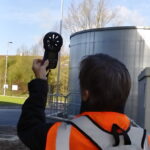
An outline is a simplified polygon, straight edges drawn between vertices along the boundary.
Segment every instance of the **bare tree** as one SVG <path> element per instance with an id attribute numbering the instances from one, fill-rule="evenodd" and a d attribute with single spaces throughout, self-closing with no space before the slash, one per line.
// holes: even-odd
<path id="1" fill-rule="evenodd" d="M 24 56 L 30 56 L 30 52 L 26 45 L 22 45 L 21 47 L 17 49 L 17 55 Z"/>
<path id="2" fill-rule="evenodd" d="M 68 13 L 64 20 L 64 28 L 71 32 L 71 33 L 86 29 L 94 28 L 98 28 L 103 27 L 105 26 L 116 18 L 116 13 L 115 11 L 110 9 L 106 4 L 106 0 L 82 0 L 79 4 L 72 2 L 68 10 Z"/>

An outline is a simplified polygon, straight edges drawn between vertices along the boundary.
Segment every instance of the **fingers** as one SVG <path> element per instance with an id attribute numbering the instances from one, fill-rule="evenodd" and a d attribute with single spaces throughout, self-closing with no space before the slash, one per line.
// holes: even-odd
<path id="1" fill-rule="evenodd" d="M 33 67 L 38 65 L 42 62 L 41 61 L 40 59 L 34 59 L 33 62 L 33 66 L 32 64 Z"/>
<path id="2" fill-rule="evenodd" d="M 33 65 L 42 64 L 43 60 L 39 59 L 34 59 L 33 61 Z M 47 67 L 49 63 L 49 61 L 48 60 L 44 61 L 44 62 L 42 66 Z"/>
<path id="3" fill-rule="evenodd" d="M 47 79 L 46 74 L 47 76 L 47 70 L 46 69 L 49 63 L 49 61 L 48 60 L 44 61 L 44 62 L 42 65 L 43 60 L 39 59 L 35 59 L 34 58 L 33 63 L 32 69 L 34 73 L 36 78 L 45 79 L 43 80 Z"/>
<path id="4" fill-rule="evenodd" d="M 42 60 L 40 59 L 34 59 L 33 62 L 33 64 L 37 64 L 42 62 Z"/>
<path id="5" fill-rule="evenodd" d="M 43 65 L 44 69 L 45 67 L 46 69 L 49 64 L 49 62 L 50 61 L 46 60 Z"/>
<path id="6" fill-rule="evenodd" d="M 32 68 L 32 69 L 35 73 L 35 69 L 36 71 L 38 67 L 39 68 L 41 65 L 41 61 L 43 60 L 39 59 L 34 59 L 33 61 Z"/>

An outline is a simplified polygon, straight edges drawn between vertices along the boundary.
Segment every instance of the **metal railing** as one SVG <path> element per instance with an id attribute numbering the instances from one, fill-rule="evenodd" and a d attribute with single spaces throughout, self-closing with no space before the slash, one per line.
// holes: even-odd
<path id="1" fill-rule="evenodd" d="M 48 116 L 53 116 L 58 117 L 67 118 L 68 106 L 69 102 L 69 98 L 68 98 L 70 94 L 69 94 L 65 96 L 61 94 L 49 94 L 47 104 Z"/>

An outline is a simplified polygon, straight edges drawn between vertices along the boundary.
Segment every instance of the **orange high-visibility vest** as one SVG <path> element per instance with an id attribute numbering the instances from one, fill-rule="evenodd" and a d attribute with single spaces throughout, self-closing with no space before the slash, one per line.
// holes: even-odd
<path id="1" fill-rule="evenodd" d="M 114 124 L 116 124 L 124 130 L 126 130 L 128 129 L 130 125 L 130 121 L 126 115 L 114 112 L 86 112 L 78 116 L 76 117 L 78 117 L 82 116 L 87 115 L 95 121 L 100 127 L 109 132 L 111 132 L 113 123 Z M 71 130 L 69 143 L 70 150 L 98 150 L 97 146 L 92 143 L 89 139 L 78 130 L 74 127 L 72 125 Z M 47 135 L 46 148 L 46 150 L 56 150 L 56 141 L 58 128 L 60 127 L 62 123 L 55 123 L 50 129 Z M 65 134 L 64 137 L 62 138 L 65 138 Z"/>

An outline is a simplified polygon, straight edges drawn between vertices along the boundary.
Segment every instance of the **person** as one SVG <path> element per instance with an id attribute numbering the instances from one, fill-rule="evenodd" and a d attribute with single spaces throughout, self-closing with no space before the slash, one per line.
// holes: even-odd
<path id="1" fill-rule="evenodd" d="M 81 106 L 81 111 L 79 115 L 75 116 L 75 118 L 67 122 L 46 123 L 45 114 L 44 112 L 46 103 L 48 89 L 47 74 L 46 68 L 50 62 L 46 61 L 42 66 L 41 63 L 42 60 L 34 60 L 32 68 L 36 78 L 28 84 L 29 96 L 25 102 L 22 107 L 22 113 L 19 120 L 17 127 L 18 135 L 24 144 L 28 146 L 32 150 L 94 150 L 105 149 L 110 146 L 114 147 L 124 143 L 123 145 L 136 145 L 140 149 L 150 149 L 150 138 L 147 134 L 146 130 L 141 128 L 133 127 L 129 118 L 124 112 L 125 106 L 130 90 L 131 85 L 131 81 L 129 73 L 125 65 L 116 59 L 110 56 L 103 54 L 96 54 L 87 56 L 81 61 L 80 68 L 79 77 L 82 101 Z"/>

